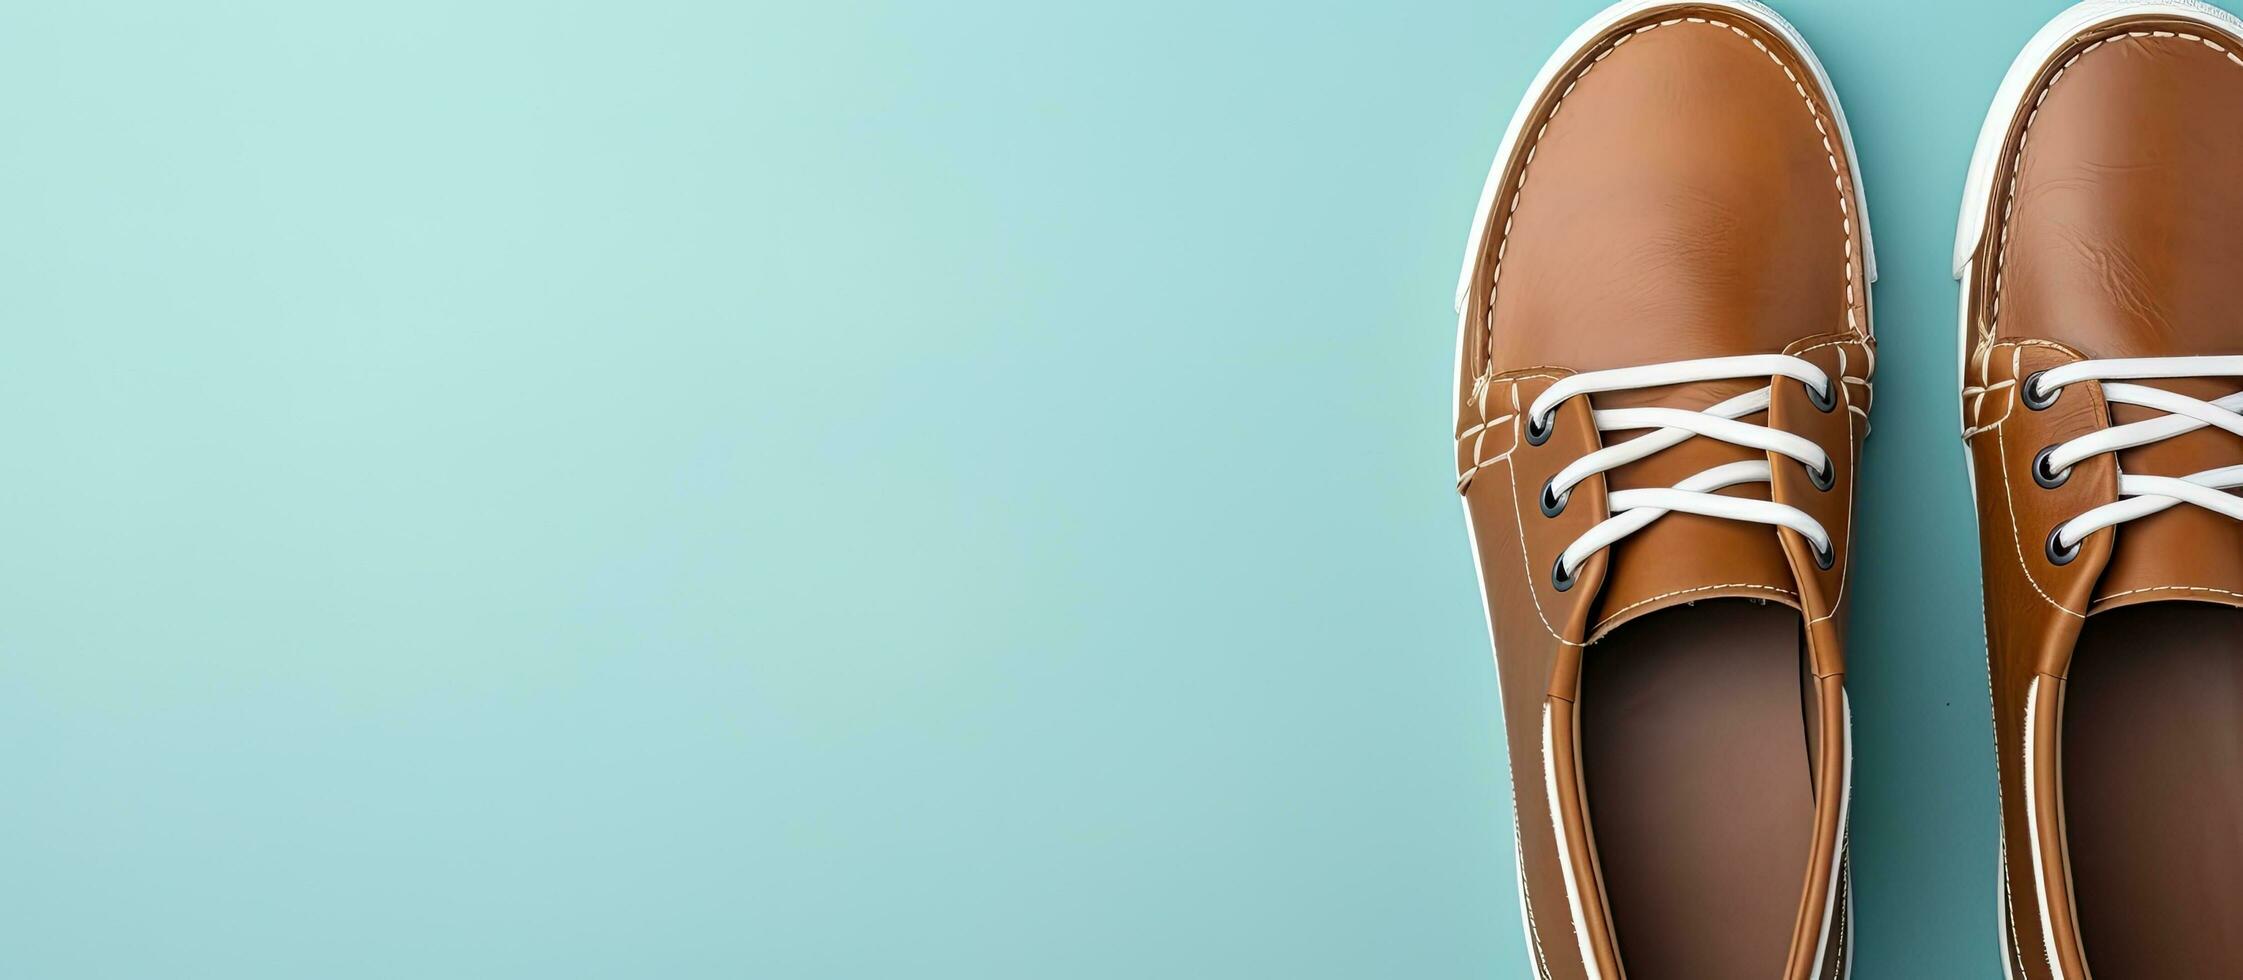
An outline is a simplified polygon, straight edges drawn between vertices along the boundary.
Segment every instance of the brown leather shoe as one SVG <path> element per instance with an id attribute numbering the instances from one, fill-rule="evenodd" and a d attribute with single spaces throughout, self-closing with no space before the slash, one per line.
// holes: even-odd
<path id="1" fill-rule="evenodd" d="M 2069 9 L 2036 35 L 2008 73 L 1982 133 L 1965 195 L 1956 263 L 1963 286 L 1963 422 L 1977 499 L 2003 827 L 2002 949 L 2011 977 L 2060 980 L 2243 977 L 2243 627 L 2243 499 L 2226 491 L 2243 483 L 2243 306 L 2235 302 L 2243 249 L 2243 21 L 2199 3 L 2105 1 Z"/>
<path id="2" fill-rule="evenodd" d="M 1551 58 L 1514 117 L 1478 208 L 1458 292 L 1457 467 L 1502 683 L 1526 927 L 1538 977 L 1550 980 L 1825 978 L 1842 975 L 1849 954 L 1844 856 L 1848 755 L 1843 639 L 1855 465 L 1867 422 L 1873 352 L 1867 292 L 1875 271 L 1845 122 L 1824 73 L 1794 29 L 1756 2 L 1634 3 L 1615 5 L 1583 27 Z"/>

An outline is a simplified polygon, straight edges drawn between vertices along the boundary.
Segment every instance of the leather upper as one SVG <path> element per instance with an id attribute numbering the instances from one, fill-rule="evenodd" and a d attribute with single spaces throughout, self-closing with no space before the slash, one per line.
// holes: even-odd
<path id="1" fill-rule="evenodd" d="M 1551 980 L 1623 976 L 1580 787 L 1573 720 L 1584 647 L 1622 623 L 1681 604 L 1728 596 L 1756 599 L 1800 609 L 1812 665 L 1818 821 L 1786 978 L 1835 976 L 1842 959 L 1826 943 L 1837 898 L 1844 771 L 1843 632 L 1855 465 L 1866 432 L 1873 356 L 1858 196 L 1837 123 L 1804 59 L 1775 32 L 1731 10 L 1678 4 L 1617 25 L 1580 51 L 1537 101 L 1498 188 L 1460 318 L 1457 467 L 1498 658 L 1531 939 Z M 1546 517 L 1536 502 L 1544 480 L 1603 444 L 1590 411 L 1634 406 L 1699 409 L 1769 383 L 1765 379 L 1701 383 L 1576 397 L 1559 404 L 1549 441 L 1537 446 L 1521 436 L 1527 405 L 1570 373 L 1689 359 L 1761 353 L 1794 353 L 1824 369 L 1839 393 L 1835 410 L 1818 410 L 1802 384 L 1776 378 L 1771 410 L 1745 420 L 1800 434 L 1827 451 L 1837 474 L 1833 490 L 1817 490 L 1796 460 L 1771 459 L 1775 483 L 1739 486 L 1724 492 L 1779 501 L 1806 511 L 1830 530 L 1838 560 L 1824 571 L 1804 538 L 1768 526 L 1673 512 L 1587 561 L 1569 589 L 1557 589 L 1551 572 L 1562 549 L 1605 516 L 1608 490 L 1663 487 L 1716 464 L 1770 455 L 1701 437 L 1578 484 L 1561 513 Z"/>
<path id="2" fill-rule="evenodd" d="M 2053 489 L 2033 480 L 2032 460 L 2043 448 L 2156 413 L 2106 403 L 2097 382 L 2069 384 L 2047 408 L 2033 409 L 2018 397 L 2023 381 L 2040 370 L 2087 359 L 2243 353 L 2243 316 L 2232 287 L 2243 257 L 2243 41 L 2204 23 L 2136 17 L 2109 22 L 2069 41 L 2046 62 L 2011 121 L 1968 282 L 1963 416 L 1977 499 L 2001 793 L 2009 957 L 2019 977 L 2086 979 L 2064 846 L 2059 741 L 2063 692 L 2074 646 L 2088 617 L 2121 606 L 2171 599 L 2243 605 L 2243 524 L 2196 507 L 2181 506 L 2087 536 L 2074 560 L 2060 564 L 2046 551 L 2054 527 L 2118 496 L 2118 472 L 2175 476 L 2243 461 L 2232 435 L 2211 429 L 2082 461 Z M 2231 379 L 2157 381 L 2159 387 L 2208 400 L 2234 390 Z"/>

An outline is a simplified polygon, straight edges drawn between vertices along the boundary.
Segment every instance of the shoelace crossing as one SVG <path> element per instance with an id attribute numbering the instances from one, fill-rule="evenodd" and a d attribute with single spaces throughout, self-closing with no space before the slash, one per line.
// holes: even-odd
<path id="1" fill-rule="evenodd" d="M 2134 380 L 2221 377 L 2243 377 L 2243 355 L 2103 359 L 2085 360 L 2037 372 L 2023 380 L 2019 399 L 2028 409 L 2041 410 L 2055 403 L 2066 386 L 2087 381 L 2100 381 L 2105 402 L 2143 407 L 2166 414 L 2142 421 L 2112 426 L 2043 449 L 2033 460 L 2033 478 L 2044 487 L 2061 486 L 2076 463 L 2094 456 L 2147 445 L 2210 426 L 2243 436 L 2243 390 L 2209 402 L 2151 386 L 2127 383 Z M 2243 465 L 2228 465 L 2177 477 L 2119 474 L 2117 501 L 2094 507 L 2056 526 L 2047 542 L 2048 558 L 2058 565 L 2076 558 L 2080 541 L 2093 532 L 2188 503 L 2243 522 L 2243 499 L 2223 491 L 2243 485 Z"/>
<path id="2" fill-rule="evenodd" d="M 1815 486 L 1827 490 L 1836 480 L 1830 456 L 1812 441 L 1791 433 L 1737 420 L 1768 409 L 1776 380 L 1769 385 L 1698 411 L 1664 408 L 1597 409 L 1592 414 L 1598 432 L 1657 430 L 1586 454 L 1559 471 L 1541 490 L 1541 508 L 1550 517 L 1562 511 L 1572 489 L 1583 481 L 1700 436 L 1785 457 L 1805 465 Z M 1727 463 L 1698 472 L 1668 488 L 1621 489 L 1607 494 L 1609 516 L 1572 541 L 1559 556 L 1551 578 L 1560 591 L 1570 588 L 1579 569 L 1591 556 L 1674 511 L 1788 528 L 1808 539 L 1819 566 L 1830 568 L 1835 556 L 1828 531 L 1800 509 L 1771 501 L 1725 496 L 1715 491 L 1742 484 L 1773 482 L 1771 462 L 1762 459 Z M 1526 441 L 1538 445 L 1549 438 L 1557 406 L 1579 395 L 1710 381 L 1784 377 L 1803 384 L 1813 405 L 1826 413 L 1837 408 L 1834 380 L 1813 363 L 1791 355 L 1764 354 L 1697 359 L 1589 372 L 1560 379 L 1534 400 L 1523 423 Z"/>

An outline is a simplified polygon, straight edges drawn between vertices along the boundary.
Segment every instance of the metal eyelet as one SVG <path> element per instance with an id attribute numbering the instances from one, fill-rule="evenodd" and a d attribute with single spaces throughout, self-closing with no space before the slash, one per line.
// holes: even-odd
<path id="1" fill-rule="evenodd" d="M 1819 491 L 1826 492 L 1830 491 L 1835 485 L 1835 472 L 1834 461 L 1826 460 L 1825 465 L 1819 469 L 1810 468 L 1808 472 L 1812 485 Z"/>
<path id="2" fill-rule="evenodd" d="M 1528 417 L 1525 429 L 1525 437 L 1528 444 L 1538 446 L 1546 443 L 1554 430 L 1554 411 L 1547 417 Z"/>
<path id="3" fill-rule="evenodd" d="M 2043 488 L 2054 489 L 2062 486 L 2073 472 L 2069 466 L 2060 472 L 2051 472 L 2049 459 L 2058 446 L 2052 445 L 2043 449 L 2034 457 L 2031 467 L 2031 473 L 2036 483 Z"/>
<path id="4" fill-rule="evenodd" d="M 2045 545 L 2046 556 L 2051 564 L 2059 566 L 2070 563 L 2079 555 L 2082 542 L 2076 542 L 2067 549 L 2060 545 L 2060 532 L 2063 526 L 2061 524 L 2050 532 Z"/>
<path id="5" fill-rule="evenodd" d="M 1576 573 L 1568 572 L 1565 565 L 1562 553 L 1554 564 L 1551 579 L 1555 589 L 1561 592 L 1568 591 L 1577 582 Z"/>
<path id="6" fill-rule="evenodd" d="M 1811 384 L 1804 385 L 1811 403 L 1821 412 L 1826 413 L 1832 412 L 1837 407 L 1836 384 L 1832 383 L 1819 391 Z"/>
<path id="7" fill-rule="evenodd" d="M 1542 488 L 1539 501 L 1541 512 L 1546 518 L 1555 518 L 1562 513 L 1570 499 L 1570 492 L 1562 496 L 1553 493 L 1553 482 L 1547 479 Z"/>
<path id="8" fill-rule="evenodd" d="M 2038 382 L 2045 372 L 2036 371 L 2023 380 L 2018 399 L 2029 409 L 2035 411 L 2043 410 L 2054 404 L 2060 394 L 2061 389 L 2048 391 L 2045 395 L 2037 393 L 2039 387 Z"/>
<path id="9" fill-rule="evenodd" d="M 1834 547 L 1826 547 L 1809 540 L 1810 548 L 1818 568 L 1827 571 L 1835 565 L 1835 554 Z"/>

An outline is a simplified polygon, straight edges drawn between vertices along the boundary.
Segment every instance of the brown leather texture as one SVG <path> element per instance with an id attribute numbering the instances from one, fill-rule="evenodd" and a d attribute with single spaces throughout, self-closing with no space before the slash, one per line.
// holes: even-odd
<path id="1" fill-rule="evenodd" d="M 2198 507 L 2181 506 L 2089 535 L 2067 564 L 2049 556 L 2047 538 L 2056 526 L 2118 496 L 2118 472 L 2175 476 L 2243 461 L 2235 436 L 2213 429 L 2081 461 L 2053 488 L 2033 479 L 2033 459 L 2044 448 L 2156 413 L 2107 403 L 2095 381 L 2067 385 L 2045 409 L 2023 404 L 2019 388 L 2033 373 L 2080 360 L 2243 353 L 2243 316 L 2232 301 L 2235 271 L 2243 266 L 2243 40 L 2195 21 L 2134 17 L 2110 22 L 2073 38 L 2045 61 L 2010 120 L 1967 284 L 1963 417 L 1978 511 L 2003 831 L 2006 952 L 2017 978 L 2085 980 L 2097 959 L 2081 940 L 2080 909 L 2108 905 L 2077 894 L 2066 834 L 2066 705 L 2087 698 L 2100 705 L 2108 691 L 2082 692 L 2072 668 L 2084 634 L 2110 609 L 2177 602 L 2243 605 L 2243 525 Z M 2209 400 L 2235 390 L 2229 379 L 2158 381 L 2158 387 Z M 2135 765 L 2194 768 L 2198 754 L 2178 745 L 2134 760 Z M 2156 656 L 2156 643 L 2147 632 L 2125 645 L 2132 656 Z M 2114 961 L 2098 977 L 2137 976 Z M 2125 806 L 2155 808 L 2164 802 L 2132 798 Z"/>
<path id="2" fill-rule="evenodd" d="M 1584 652 L 1628 624 L 1707 600 L 1758 601 L 1792 612 L 1782 642 L 1796 665 L 1798 723 L 1790 730 L 1810 801 L 1782 934 L 1740 941 L 1777 952 L 1764 976 L 1796 980 L 1839 974 L 1844 960 L 1842 811 L 1846 763 L 1843 642 L 1856 461 L 1866 429 L 1874 355 L 1859 199 L 1837 121 L 1804 58 L 1775 31 L 1731 10 L 1678 3 L 1614 26 L 1579 50 L 1539 96 L 1497 186 L 1460 315 L 1456 462 L 1500 676 L 1531 951 L 1549 980 L 1624 977 L 1631 927 L 1654 936 L 1664 924 L 1629 925 L 1606 902 L 1605 876 L 1621 874 L 1599 850 L 1582 762 L 1581 692 Z M 1591 558 L 1568 590 L 1555 588 L 1551 574 L 1562 548 L 1607 516 L 1607 490 L 1664 487 L 1714 465 L 1769 455 L 1705 438 L 1693 439 L 1579 484 L 1555 517 L 1540 511 L 1540 487 L 1564 466 L 1605 444 L 1590 411 L 1632 407 L 1698 409 L 1769 384 L 1766 380 L 1711 382 L 1576 397 L 1559 404 L 1550 438 L 1539 446 L 1521 437 L 1527 406 L 1559 379 L 1587 371 L 1698 358 L 1789 352 L 1819 365 L 1833 381 L 1840 407 L 1823 412 L 1799 382 L 1774 378 L 1771 410 L 1745 419 L 1809 438 L 1832 457 L 1836 487 L 1819 491 L 1796 460 L 1771 459 L 1776 481 L 1725 490 L 1803 509 L 1830 530 L 1838 560 L 1825 571 L 1798 534 L 1761 525 L 1674 512 Z"/>

